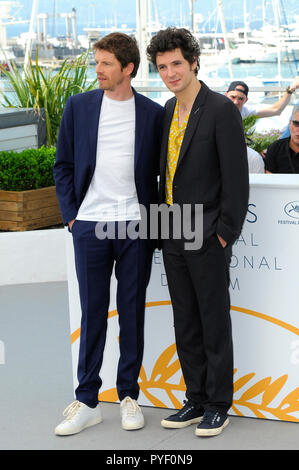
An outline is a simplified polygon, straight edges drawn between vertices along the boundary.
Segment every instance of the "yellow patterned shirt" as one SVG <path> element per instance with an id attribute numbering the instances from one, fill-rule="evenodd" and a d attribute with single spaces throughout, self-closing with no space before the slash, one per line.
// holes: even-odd
<path id="1" fill-rule="evenodd" d="M 173 202 L 172 195 L 172 191 L 173 181 L 176 169 L 178 159 L 181 147 L 189 117 L 190 112 L 186 117 L 181 127 L 179 127 L 178 112 L 178 100 L 176 104 L 170 129 L 168 141 L 168 149 L 166 169 L 166 185 L 165 183 L 166 203 L 172 206 Z"/>

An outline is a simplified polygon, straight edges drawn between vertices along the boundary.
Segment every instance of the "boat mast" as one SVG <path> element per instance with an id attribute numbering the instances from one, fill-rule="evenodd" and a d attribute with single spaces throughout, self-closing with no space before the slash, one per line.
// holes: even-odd
<path id="1" fill-rule="evenodd" d="M 263 45 L 265 49 L 266 43 L 266 36 L 265 38 L 266 32 L 266 28 L 265 30 L 266 22 L 266 8 L 265 1 L 267 0 L 262 0 L 262 13 L 263 23 L 262 21 L 263 27 Z"/>
<path id="2" fill-rule="evenodd" d="M 228 59 L 228 65 L 231 79 L 233 77 L 232 63 L 231 61 L 229 45 L 226 26 L 225 19 L 224 15 L 223 10 L 222 0 L 217 0 L 217 4 L 218 6 L 220 19 L 223 33 L 224 37 L 225 48 L 227 53 Z"/>
<path id="3" fill-rule="evenodd" d="M 245 46 L 248 46 L 248 26 L 247 15 L 248 17 L 247 11 L 247 7 L 246 0 L 244 0 L 243 3 L 243 7 L 244 25 L 244 32 Z"/>
<path id="4" fill-rule="evenodd" d="M 31 54 L 32 43 L 34 30 L 34 22 L 36 15 L 38 0 L 33 0 L 32 4 L 31 17 L 30 21 L 28 37 L 27 39 L 25 53 L 24 63 L 24 67 L 27 68 L 29 60 L 29 57 Z"/>
<path id="5" fill-rule="evenodd" d="M 194 25 L 194 1 L 196 0 L 189 0 L 190 4 L 191 16 L 191 30 L 194 35 L 194 28 L 195 30 Z"/>
<path id="6" fill-rule="evenodd" d="M 138 74 L 141 80 L 148 81 L 148 74 L 149 70 L 146 55 L 146 50 L 148 42 L 147 22 L 148 14 L 148 4 L 149 0 L 136 0 L 136 17 L 137 37 L 137 41 L 139 45 L 140 53 L 140 64 Z"/>
<path id="7" fill-rule="evenodd" d="M 281 84 L 281 49 L 280 34 L 280 30 L 279 11 L 279 4 L 278 0 L 272 0 L 272 3 L 274 15 L 277 31 L 277 55 L 278 73 L 279 87 Z"/>

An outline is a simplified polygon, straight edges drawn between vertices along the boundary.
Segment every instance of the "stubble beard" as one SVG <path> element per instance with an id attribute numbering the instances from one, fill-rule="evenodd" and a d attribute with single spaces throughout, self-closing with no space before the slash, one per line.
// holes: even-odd
<path id="1" fill-rule="evenodd" d="M 102 84 L 99 80 L 99 86 L 101 90 L 105 91 L 109 91 L 113 92 L 117 89 L 116 88 L 123 84 L 124 79 L 122 76 L 117 82 L 113 84 L 114 83 L 107 83 L 103 82 Z"/>

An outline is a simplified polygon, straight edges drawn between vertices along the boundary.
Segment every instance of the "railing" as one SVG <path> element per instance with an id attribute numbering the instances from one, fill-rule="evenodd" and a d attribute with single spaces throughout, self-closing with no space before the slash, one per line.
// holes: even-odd
<path id="1" fill-rule="evenodd" d="M 261 92 L 266 94 L 273 92 L 282 93 L 285 91 L 287 84 L 290 84 L 293 80 L 293 78 L 284 78 L 280 81 L 286 84 L 280 86 L 276 85 L 250 86 L 249 93 Z M 147 85 L 138 85 L 138 81 L 140 83 L 144 82 L 141 80 L 135 81 L 135 85 L 133 80 L 133 84 L 134 88 L 141 93 L 157 92 L 161 93 L 170 91 L 164 86 L 159 85 L 151 85 L 151 83 L 161 83 L 160 80 L 150 79 L 146 81 Z M 8 85 L 5 79 L 1 80 L 0 76 L 0 92 L 14 92 Z M 211 83 L 206 82 L 210 88 L 215 91 L 223 93 L 227 91 L 227 87 L 223 86 L 212 86 L 213 79 L 211 79 Z M 275 79 L 264 79 L 263 77 L 263 81 L 270 81 Z M 244 79 L 246 83 L 246 76 Z M 229 80 L 226 81 L 229 82 Z"/>
<path id="2" fill-rule="evenodd" d="M 249 93 L 249 98 L 253 100 L 255 104 L 263 101 L 263 99 L 276 99 L 282 95 L 285 91 L 287 85 L 291 83 L 293 79 L 283 79 L 284 85 L 280 86 L 275 85 L 255 86 L 250 86 Z M 158 82 L 154 80 L 149 80 L 147 85 L 138 85 L 138 82 L 133 81 L 133 85 L 136 90 L 141 93 L 148 94 L 146 95 L 153 99 L 161 98 L 161 94 L 170 93 L 168 89 L 160 84 L 152 85 L 151 82 Z M 15 93 L 8 85 L 5 81 L 0 79 L 0 109 L 2 105 L 1 93 Z M 227 90 L 227 86 L 215 86 L 206 82 L 211 89 L 220 93 L 225 93 Z M 292 96 L 290 104 L 296 101 L 296 92 Z M 260 96 L 254 95 L 255 93 L 260 93 Z M 143 83 L 140 80 L 139 83 Z M 244 80 L 246 81 L 246 77 Z"/>
<path id="3" fill-rule="evenodd" d="M 258 86 L 254 87 L 250 87 L 250 91 L 248 92 L 262 92 L 266 93 L 271 92 L 279 92 L 283 93 L 285 91 L 286 87 L 287 86 Z M 165 87 L 157 86 L 136 86 L 135 89 L 141 93 L 146 92 L 166 92 L 170 91 Z M 209 85 L 210 88 L 215 91 L 223 93 L 227 91 L 227 87 L 219 86 L 211 86 Z M 286 79 L 285 82 L 291 83 L 292 79 Z"/>

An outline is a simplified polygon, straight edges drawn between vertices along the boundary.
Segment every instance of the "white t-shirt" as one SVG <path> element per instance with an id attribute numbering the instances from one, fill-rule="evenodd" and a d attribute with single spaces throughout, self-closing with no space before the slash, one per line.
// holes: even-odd
<path id="1" fill-rule="evenodd" d="M 258 110 L 254 107 L 250 106 L 247 106 L 243 105 L 241 109 L 241 113 L 242 119 L 243 119 L 249 116 L 256 115 L 258 114 Z"/>
<path id="2" fill-rule="evenodd" d="M 265 173 L 265 168 L 264 161 L 261 155 L 253 149 L 249 147 L 247 147 L 247 155 L 248 159 L 249 173 Z"/>
<path id="3" fill-rule="evenodd" d="M 124 101 L 113 100 L 104 94 L 101 109 L 98 128 L 96 165 L 93 177 L 85 197 L 81 205 L 77 216 L 77 220 L 102 221 L 114 221 L 137 220 L 141 219 L 135 183 L 134 174 L 135 120 L 135 100 L 134 96 L 128 100 Z"/>

